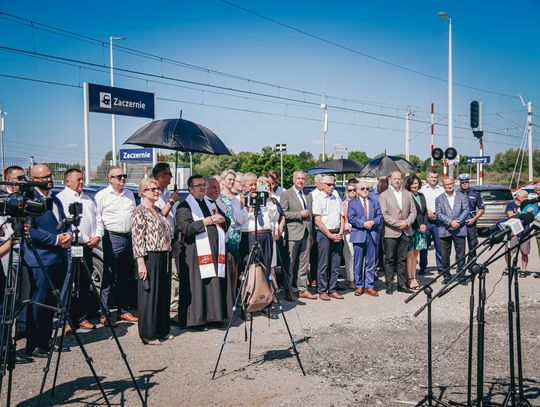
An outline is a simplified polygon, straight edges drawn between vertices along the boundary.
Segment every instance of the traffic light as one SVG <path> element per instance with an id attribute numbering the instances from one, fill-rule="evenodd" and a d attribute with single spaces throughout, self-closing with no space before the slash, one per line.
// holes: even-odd
<path id="1" fill-rule="evenodd" d="M 454 160 L 457 156 L 457 151 L 454 147 L 449 147 L 444 151 L 440 148 L 434 148 L 431 155 L 434 160 L 438 161 L 443 159 L 444 158 L 448 160 Z"/>
<path id="2" fill-rule="evenodd" d="M 451 147 L 450 147 L 446 149 L 444 155 L 447 160 L 454 160 L 457 156 L 457 151 L 455 148 Z"/>
<path id="3" fill-rule="evenodd" d="M 479 126 L 479 119 L 480 121 L 479 112 L 479 102 L 477 101 L 472 101 L 470 105 L 470 125 L 472 129 L 477 129 Z"/>
<path id="4" fill-rule="evenodd" d="M 432 158 L 437 161 L 441 160 L 444 156 L 444 153 L 442 149 L 440 148 L 434 148 L 431 155 L 432 155 Z"/>
<path id="5" fill-rule="evenodd" d="M 474 137 L 475 137 L 480 140 L 483 138 L 483 131 L 481 131 L 477 130 L 479 131 L 473 131 L 473 133 Z"/>

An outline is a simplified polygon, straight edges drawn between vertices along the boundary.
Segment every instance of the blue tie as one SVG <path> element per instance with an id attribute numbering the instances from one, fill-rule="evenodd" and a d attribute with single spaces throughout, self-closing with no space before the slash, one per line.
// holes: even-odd
<path id="1" fill-rule="evenodd" d="M 264 224 L 264 219 L 262 214 L 262 210 L 261 209 L 258 213 L 257 218 L 259 225 L 260 226 L 262 227 Z"/>

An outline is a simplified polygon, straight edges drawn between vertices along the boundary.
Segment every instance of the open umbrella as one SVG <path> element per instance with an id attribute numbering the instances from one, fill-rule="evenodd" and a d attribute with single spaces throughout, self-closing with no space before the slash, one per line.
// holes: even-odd
<path id="1" fill-rule="evenodd" d="M 385 155 L 375 158 L 369 161 L 368 162 L 360 174 L 361 177 L 375 177 L 388 176 L 393 171 L 398 170 L 404 174 L 407 173 L 412 173 L 416 171 L 416 166 L 402 157 L 396 156 L 389 156 L 385 154 Z"/>
<path id="2" fill-rule="evenodd" d="M 230 152 L 218 136 L 212 131 L 204 126 L 181 118 L 173 119 L 156 120 L 149 123 L 140 128 L 123 143 L 137 145 L 144 147 L 162 148 L 176 151 L 175 162 L 175 190 L 176 188 L 176 168 L 178 160 L 178 152 L 197 152 L 216 155 L 230 155 Z"/>
<path id="3" fill-rule="evenodd" d="M 364 167 L 364 165 L 358 161 L 350 159 L 336 159 L 319 163 L 309 170 L 308 171 L 308 175 L 320 174 L 329 173 L 337 173 L 341 174 L 350 173 L 360 173 Z"/>

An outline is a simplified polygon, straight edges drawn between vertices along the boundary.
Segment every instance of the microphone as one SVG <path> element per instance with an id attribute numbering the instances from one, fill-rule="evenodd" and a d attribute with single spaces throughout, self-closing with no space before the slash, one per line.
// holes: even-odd
<path id="1" fill-rule="evenodd" d="M 498 222 L 497 225 L 501 230 L 492 233 L 489 237 L 490 244 L 493 245 L 503 242 L 508 235 L 514 236 L 524 231 L 524 227 L 522 226 L 527 226 L 535 221 L 535 216 L 531 213 L 520 213 L 513 216 L 506 220 Z M 538 221 L 540 227 L 540 218 Z"/>

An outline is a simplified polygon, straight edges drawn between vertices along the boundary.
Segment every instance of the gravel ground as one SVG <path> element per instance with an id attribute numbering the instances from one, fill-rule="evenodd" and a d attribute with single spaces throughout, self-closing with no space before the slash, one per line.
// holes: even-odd
<path id="1" fill-rule="evenodd" d="M 149 406 L 253 406 L 306 406 L 310 405 L 349 406 L 359 402 L 367 406 L 415 405 L 426 393 L 426 313 L 416 318 L 412 314 L 426 301 L 423 294 L 409 304 L 404 304 L 405 294 L 386 295 L 382 290 L 379 298 L 356 297 L 348 290 L 344 300 L 321 301 L 293 304 L 284 302 L 285 314 L 298 347 L 306 376 L 301 374 L 297 361 L 291 351 L 289 338 L 283 320 L 271 321 L 258 316 L 254 321 L 252 358 L 248 361 L 248 344 L 244 340 L 244 327 L 238 319 L 234 320 L 220 363 L 216 380 L 211 377 L 225 331 L 222 327 L 199 332 L 173 328 L 174 339 L 159 347 L 143 346 L 139 340 L 136 325 L 120 322 L 117 334 Z M 469 287 L 460 286 L 433 304 L 434 395 L 456 402 L 465 402 L 468 332 Z M 486 312 L 485 393 L 491 402 L 500 403 L 508 387 L 507 290 L 506 277 L 501 278 L 504 263 L 498 262 L 487 275 L 488 306 Z M 81 334 L 111 404 L 131 406 L 141 404 L 108 327 Z M 532 405 L 540 405 L 540 334 L 540 278 L 520 278 L 523 358 L 526 395 Z M 80 351 L 70 336 L 66 341 L 72 350 L 63 353 L 55 396 L 45 393 L 43 405 L 101 405 L 105 404 Z M 16 366 L 13 380 L 13 401 L 19 406 L 36 405 L 45 360 L 39 358 L 35 363 Z M 540 273 L 540 263 L 533 243 L 529 270 Z M 52 369 L 45 389 L 50 389 L 54 370 Z M 7 385 L 2 388 L 3 405 Z M 424 277 L 428 282 L 433 274 Z"/>

